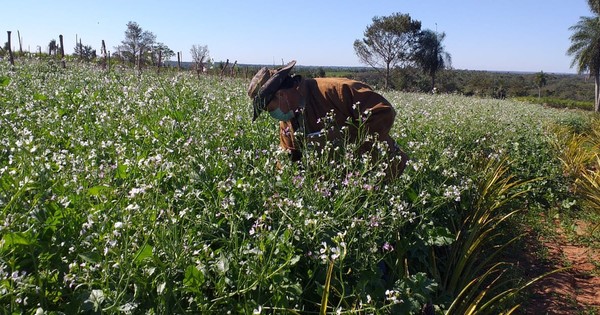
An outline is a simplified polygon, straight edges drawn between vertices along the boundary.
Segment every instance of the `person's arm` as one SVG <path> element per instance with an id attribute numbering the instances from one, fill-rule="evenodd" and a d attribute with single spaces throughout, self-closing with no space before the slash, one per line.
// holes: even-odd
<path id="1" fill-rule="evenodd" d="M 290 121 L 280 121 L 280 146 L 284 149 L 289 152 L 290 157 L 292 161 L 297 161 L 301 160 L 302 153 L 298 143 L 296 141 L 294 134 L 294 129 Z"/>

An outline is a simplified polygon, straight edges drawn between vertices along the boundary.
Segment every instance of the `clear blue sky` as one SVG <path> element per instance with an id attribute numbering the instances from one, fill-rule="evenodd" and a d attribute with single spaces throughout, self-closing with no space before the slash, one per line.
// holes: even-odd
<path id="1" fill-rule="evenodd" d="M 37 45 L 46 50 L 49 42 L 62 34 L 65 39 L 66 53 L 72 53 L 77 34 L 84 45 L 90 45 L 99 52 L 102 39 L 106 41 L 108 51 L 112 51 L 123 40 L 127 22 L 135 20 L 143 29 L 155 33 L 158 42 L 164 43 L 175 52 L 182 52 L 185 60 L 190 61 L 189 50 L 193 44 L 207 45 L 211 56 L 215 61 L 236 60 L 240 63 L 259 64 L 279 64 L 294 59 L 301 65 L 332 66 L 361 66 L 353 48 L 354 40 L 363 38 L 364 31 L 374 16 L 387 16 L 397 12 L 410 14 L 412 18 L 422 21 L 422 28 L 446 32 L 445 47 L 452 57 L 452 64 L 455 69 L 573 73 L 575 69 L 570 68 L 571 58 L 565 53 L 570 44 L 570 26 L 576 24 L 580 17 L 591 15 L 586 0 L 368 0 L 361 1 L 321 0 L 285 1 L 278 0 L 232 1 L 223 0 L 201 1 L 107 0 L 100 1 L 12 0 L 1 4 L 0 42 L 6 42 L 6 31 L 11 30 L 13 47 L 18 47 L 17 30 L 21 34 L 24 50 L 37 51 Z"/>

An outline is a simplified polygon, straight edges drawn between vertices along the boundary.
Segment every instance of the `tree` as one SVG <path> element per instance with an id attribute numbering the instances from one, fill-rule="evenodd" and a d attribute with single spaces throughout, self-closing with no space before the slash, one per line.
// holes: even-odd
<path id="1" fill-rule="evenodd" d="M 158 56 L 160 52 L 162 61 L 169 60 L 176 54 L 165 44 L 160 42 L 152 46 L 153 61 L 154 60 L 158 60 Z"/>
<path id="2" fill-rule="evenodd" d="M 8 41 L 7 43 L 6 41 L 2 47 L 0 47 L 0 56 L 4 56 L 8 51 L 9 50 L 9 46 Z"/>
<path id="3" fill-rule="evenodd" d="M 417 47 L 413 56 L 413 59 L 425 74 L 430 76 L 431 80 L 431 90 L 435 90 L 436 74 L 440 69 L 441 70 L 451 66 L 451 58 L 450 54 L 446 52 L 442 43 L 445 37 L 445 33 L 439 33 L 428 30 L 424 30 L 419 34 L 417 42 Z"/>
<path id="4" fill-rule="evenodd" d="M 542 87 L 546 86 L 547 82 L 547 75 L 542 71 L 538 73 L 537 73 L 534 80 L 535 80 L 536 85 L 538 88 L 538 98 L 541 98 L 541 91 Z"/>
<path id="5" fill-rule="evenodd" d="M 590 10 L 594 13 L 598 15 L 600 15 L 600 0 L 588 0 L 588 4 L 590 8 Z"/>
<path id="6" fill-rule="evenodd" d="M 52 54 L 56 55 L 58 50 L 57 40 L 53 39 L 49 42 L 48 47 L 49 55 L 53 55 Z"/>
<path id="7" fill-rule="evenodd" d="M 597 15 L 593 17 L 581 17 L 578 23 L 569 28 L 573 33 L 570 38 L 572 44 L 568 49 L 567 54 L 574 57 L 570 67 L 577 65 L 577 69 L 579 73 L 589 72 L 590 77 L 594 77 L 595 83 L 595 103 L 594 110 L 600 113 L 600 24 L 600 16 Z"/>
<path id="8" fill-rule="evenodd" d="M 411 18 L 409 14 L 404 14 L 397 13 L 386 17 L 374 17 L 372 24 L 367 27 L 362 40 L 355 40 L 354 45 L 355 51 L 361 62 L 369 65 L 381 74 L 384 68 L 385 81 L 384 88 L 387 89 L 390 81 L 390 70 L 400 64 L 409 62 L 411 58 L 419 32 L 421 28 L 421 22 Z"/>
<path id="9" fill-rule="evenodd" d="M 322 78 L 326 77 L 326 72 L 324 68 L 323 67 L 319 67 L 316 74 L 316 77 L 320 77 Z"/>
<path id="10" fill-rule="evenodd" d="M 131 21 L 127 23 L 127 28 L 125 32 L 125 39 L 121 42 L 122 46 L 115 47 L 118 52 L 117 54 L 123 59 L 133 64 L 138 63 L 139 67 L 145 62 L 144 53 L 149 56 L 149 48 L 153 46 L 155 43 L 156 36 L 151 32 L 145 31 L 135 22 Z"/>
<path id="11" fill-rule="evenodd" d="M 198 77 L 204 70 L 205 68 L 205 62 L 209 60 L 209 51 L 207 45 L 201 46 L 203 45 L 192 45 L 192 48 L 190 49 L 190 53 L 192 57 L 193 62 L 194 62 Z"/>
<path id="12" fill-rule="evenodd" d="M 80 57 L 82 60 L 87 61 L 91 61 L 95 59 L 97 55 L 96 54 L 96 50 L 91 48 L 93 47 L 88 45 L 84 45 L 80 42 L 76 44 L 74 51 L 75 55 Z"/>

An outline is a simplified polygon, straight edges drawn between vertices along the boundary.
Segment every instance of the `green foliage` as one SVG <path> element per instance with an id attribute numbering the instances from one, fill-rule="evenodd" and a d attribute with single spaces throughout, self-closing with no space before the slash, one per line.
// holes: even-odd
<path id="1" fill-rule="evenodd" d="M 573 33 L 570 38 L 572 44 L 566 52 L 573 57 L 572 66 L 576 66 L 579 73 L 589 72 L 593 76 L 597 76 L 600 70 L 600 56 L 599 51 L 600 47 L 596 44 L 600 38 L 600 17 L 596 16 L 592 17 L 581 17 L 578 23 L 569 28 Z"/>
<path id="2" fill-rule="evenodd" d="M 573 56 L 572 66 L 576 65 L 579 73 L 588 72 L 595 80 L 595 104 L 594 109 L 596 112 L 600 111 L 600 95 L 598 95 L 598 85 L 600 82 L 600 48 L 597 43 L 600 41 L 600 16 L 596 15 L 592 17 L 581 17 L 578 23 L 569 28 L 573 33 L 570 38 L 571 42 L 571 46 L 567 49 L 567 54 Z M 591 10 L 597 12 L 598 7 L 596 1 L 590 1 Z"/>
<path id="3" fill-rule="evenodd" d="M 122 41 L 120 46 L 115 49 L 119 50 L 112 55 L 117 58 L 118 58 L 140 67 L 144 64 L 155 64 L 158 62 L 159 52 L 160 52 L 162 60 L 168 60 L 176 54 L 167 46 L 164 43 L 156 42 L 156 35 L 149 31 L 143 29 L 138 23 L 129 20 L 125 34 L 125 39 Z"/>
<path id="4" fill-rule="evenodd" d="M 588 120 L 583 123 L 578 123 L 558 124 L 553 130 L 556 135 L 555 145 L 565 173 L 569 176 L 572 184 L 573 190 L 580 201 L 580 204 L 587 208 L 590 213 L 600 214 L 600 157 L 599 153 L 600 147 L 600 119 L 594 116 L 594 119 Z"/>
<path id="5" fill-rule="evenodd" d="M 577 101 L 573 100 L 563 99 L 552 97 L 529 97 L 521 97 L 515 98 L 515 100 L 553 107 L 558 108 L 579 109 L 592 111 L 594 108 L 593 102 L 589 101 Z"/>
<path id="6" fill-rule="evenodd" d="M 355 51 L 361 62 L 372 67 L 378 71 L 385 68 L 385 83 L 384 88 L 387 89 L 390 76 L 390 70 L 409 61 L 415 48 L 419 32 L 421 28 L 421 22 L 417 20 L 413 20 L 409 14 L 396 13 L 385 17 L 374 17 L 371 25 L 367 26 L 362 40 L 355 40 L 354 45 Z"/>
<path id="7" fill-rule="evenodd" d="M 92 47 L 88 45 L 84 45 L 80 43 L 77 43 L 76 48 L 75 46 L 74 54 L 80 58 L 81 60 L 88 61 L 92 61 L 96 59 L 96 51 Z"/>
<path id="8" fill-rule="evenodd" d="M 450 54 L 446 52 L 442 43 L 445 37 L 445 33 L 437 33 L 430 30 L 423 30 L 418 37 L 417 46 L 413 55 L 413 59 L 423 72 L 431 77 L 431 90 L 435 89 L 435 80 L 437 72 L 451 66 L 451 59 Z"/>
<path id="9" fill-rule="evenodd" d="M 527 199 L 531 210 L 567 200 L 560 162 L 553 153 L 546 127 L 558 121 L 576 121 L 583 113 L 557 111 L 530 104 L 448 95 L 431 95 L 391 92 L 383 93 L 399 111 L 392 135 L 411 157 L 406 173 L 394 181 L 384 181 L 385 145 L 377 144 L 382 161 L 356 155 L 351 143 L 343 151 L 328 143 L 322 149 L 336 157 L 333 161 L 316 150 L 307 150 L 301 164 L 291 162 L 277 147 L 277 126 L 265 117 L 253 124 L 244 80 L 206 76 L 197 77 L 192 73 L 140 74 L 118 67 L 107 73 L 87 64 L 61 69 L 41 60 L 17 64 L 13 72 L 6 63 L 0 63 L 0 100 L 6 104 L 0 113 L 0 229 L 0 303 L 10 313 L 58 312 L 71 313 L 250 313 L 254 312 L 297 313 L 315 312 L 416 313 L 429 306 L 441 312 L 451 309 L 452 302 L 469 294 L 475 311 L 496 300 L 503 290 L 487 288 L 496 284 L 503 289 L 513 279 L 493 281 L 501 269 L 490 263 L 480 268 L 460 268 L 461 279 L 449 282 L 457 264 L 450 253 L 468 248 L 467 228 L 460 225 L 479 209 L 496 209 L 488 224 L 504 232 L 513 229 L 507 217 L 518 205 L 515 194 Z M 486 176 L 495 172 L 479 172 L 479 161 L 497 161 L 509 160 L 496 183 L 527 183 L 509 190 L 485 190 Z M 507 240 L 478 234 L 491 249 Z M 468 257 L 467 267 L 481 259 Z M 469 282 L 467 274 L 485 282 Z"/>

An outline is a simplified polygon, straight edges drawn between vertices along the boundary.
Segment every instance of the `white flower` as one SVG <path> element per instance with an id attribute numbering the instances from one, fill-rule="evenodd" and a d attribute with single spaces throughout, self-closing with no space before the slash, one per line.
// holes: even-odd
<path id="1" fill-rule="evenodd" d="M 445 191 L 444 194 L 445 197 L 453 199 L 457 202 L 459 202 L 461 199 L 461 194 L 460 190 L 457 186 L 453 185 L 449 185 L 451 186 L 447 186 Z"/>

